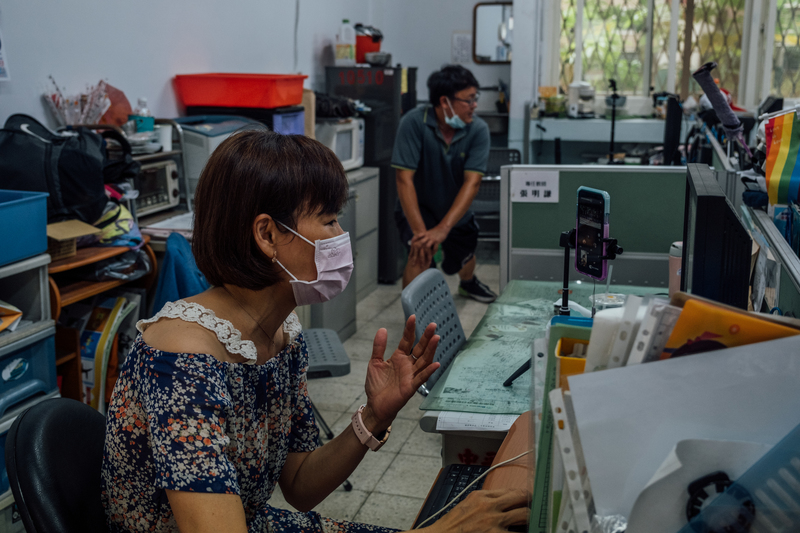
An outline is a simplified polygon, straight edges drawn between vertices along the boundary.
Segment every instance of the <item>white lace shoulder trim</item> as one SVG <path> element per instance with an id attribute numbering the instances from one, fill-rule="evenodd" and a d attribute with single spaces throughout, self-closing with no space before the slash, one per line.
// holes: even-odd
<path id="1" fill-rule="evenodd" d="M 302 326 L 296 314 L 293 312 L 291 312 L 283 323 L 284 332 L 288 334 L 290 343 L 294 342 L 298 336 L 302 331 Z"/>
<path id="2" fill-rule="evenodd" d="M 142 333 L 152 324 L 162 318 L 178 318 L 188 322 L 194 322 L 214 332 L 229 353 L 240 355 L 246 359 L 245 364 L 255 364 L 257 357 L 257 352 L 254 342 L 242 339 L 240 331 L 234 327 L 230 321 L 217 317 L 214 312 L 196 303 L 179 300 L 175 302 L 167 302 L 161 310 L 151 318 L 138 321 L 136 325 L 138 331 Z"/>

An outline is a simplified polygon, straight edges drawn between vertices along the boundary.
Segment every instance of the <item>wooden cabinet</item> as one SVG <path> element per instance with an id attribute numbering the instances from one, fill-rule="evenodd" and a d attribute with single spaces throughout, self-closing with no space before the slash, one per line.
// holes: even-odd
<path id="1" fill-rule="evenodd" d="M 86 299 L 130 282 L 124 280 L 102 281 L 58 281 L 53 276 L 84 266 L 117 256 L 129 251 L 129 247 L 89 247 L 78 249 L 78 255 L 50 263 L 49 268 L 50 305 L 52 318 L 57 321 L 63 307 Z M 62 396 L 81 401 L 82 378 L 81 374 L 80 341 L 78 331 L 68 328 L 58 327 L 56 333 L 56 363 L 58 375 L 62 378 Z M 151 288 L 158 271 L 156 258 L 149 244 L 150 237 L 145 235 L 143 249 L 151 262 L 151 270 L 147 275 L 130 283 L 138 287 Z"/>

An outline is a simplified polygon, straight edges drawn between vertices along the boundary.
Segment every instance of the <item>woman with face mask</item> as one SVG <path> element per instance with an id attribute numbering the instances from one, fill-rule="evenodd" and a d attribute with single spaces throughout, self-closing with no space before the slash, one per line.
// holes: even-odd
<path id="1" fill-rule="evenodd" d="M 387 330 L 377 331 L 366 378 L 366 403 L 354 413 L 350 427 L 321 447 L 306 388 L 307 351 L 294 307 L 327 301 L 343 291 L 354 268 L 350 240 L 337 223 L 337 214 L 347 199 L 347 178 L 336 156 L 320 143 L 302 136 L 285 136 L 261 130 L 239 132 L 222 143 L 209 159 L 196 188 L 193 250 L 197 264 L 213 287 L 197 296 L 166 304 L 154 317 L 136 324 L 141 333 L 124 363 L 109 408 L 102 477 L 103 501 L 112 531 L 250 532 L 297 531 L 382 531 L 386 528 L 324 518 L 310 510 L 345 481 L 369 450 L 378 450 L 389 437 L 392 420 L 418 388 L 440 366 L 432 361 L 439 338 L 432 323 L 414 346 L 415 318 L 409 319 L 398 347 L 386 360 Z M 526 521 L 526 494 L 520 492 L 476 494 L 426 530 L 490 531 L 494 527 Z M 291 512 L 269 506 L 268 501 L 277 482 L 287 501 L 302 512 Z"/>

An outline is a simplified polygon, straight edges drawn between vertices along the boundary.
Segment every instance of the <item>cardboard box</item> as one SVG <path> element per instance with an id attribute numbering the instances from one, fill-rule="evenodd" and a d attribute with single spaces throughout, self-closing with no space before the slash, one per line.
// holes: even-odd
<path id="1" fill-rule="evenodd" d="M 303 89 L 303 96 L 302 105 L 305 111 L 304 118 L 305 122 L 304 127 L 306 136 L 312 139 L 315 139 L 315 135 L 316 99 L 314 91 L 307 89 Z"/>
<path id="2" fill-rule="evenodd" d="M 78 238 L 83 236 L 100 234 L 102 230 L 78 220 L 70 220 L 46 225 L 48 241 L 48 246 L 47 253 L 51 255 L 51 260 L 55 261 L 76 255 L 77 251 L 76 243 Z"/>

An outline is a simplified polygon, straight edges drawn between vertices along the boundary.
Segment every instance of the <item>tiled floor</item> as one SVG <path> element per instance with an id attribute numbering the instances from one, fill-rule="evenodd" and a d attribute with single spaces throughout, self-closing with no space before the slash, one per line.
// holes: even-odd
<path id="1" fill-rule="evenodd" d="M 399 414 L 393 425 L 391 437 L 378 453 L 368 452 L 361 464 L 349 478 L 354 487 L 350 493 L 340 487 L 314 509 L 325 516 L 405 529 L 409 529 L 441 467 L 441 437 L 423 432 L 419 427 L 421 396 L 415 395 Z M 387 352 L 397 346 L 404 324 L 404 316 L 400 302 L 401 282 L 394 285 L 379 285 L 377 290 L 359 303 L 357 309 L 357 332 L 343 344 L 351 360 L 351 373 L 344 377 L 312 380 L 308 383 L 310 396 L 336 435 L 348 428 L 351 414 L 365 401 L 364 384 L 367 363 L 371 354 L 373 336 L 381 326 L 388 329 Z M 469 336 L 485 313 L 486 305 L 457 295 L 458 276 L 447 277 L 465 333 Z M 497 293 L 499 288 L 499 267 L 491 253 L 483 254 L 479 251 L 479 265 L 475 274 Z M 276 489 L 270 503 L 278 507 L 293 509 Z M 483 255 L 487 262 L 480 262 Z"/>

